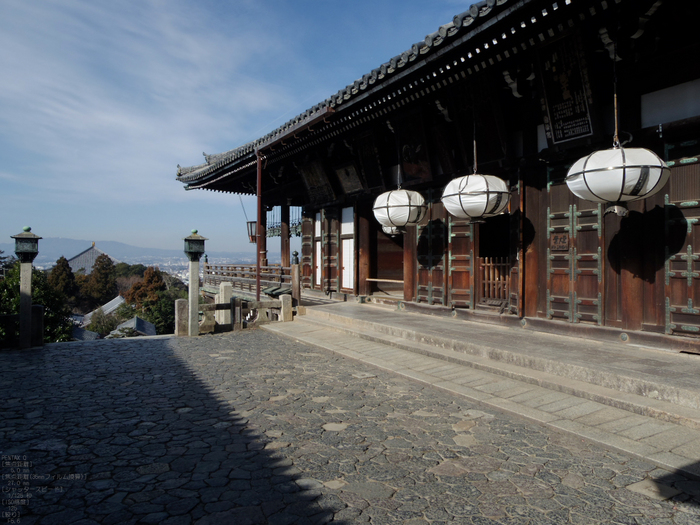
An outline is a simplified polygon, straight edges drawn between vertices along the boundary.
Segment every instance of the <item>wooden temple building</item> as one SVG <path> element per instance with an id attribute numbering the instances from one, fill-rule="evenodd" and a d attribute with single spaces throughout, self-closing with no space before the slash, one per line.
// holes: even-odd
<path id="1" fill-rule="evenodd" d="M 304 289 L 377 301 L 396 300 L 400 308 L 498 322 L 513 322 L 553 331 L 571 331 L 626 340 L 665 340 L 675 349 L 698 352 L 700 331 L 700 78 L 700 39 L 697 35 L 700 3 L 666 0 L 485 0 L 473 5 L 406 50 L 271 133 L 230 151 L 205 157 L 205 164 L 178 169 L 177 179 L 188 188 L 260 196 L 263 208 L 282 207 L 282 265 L 289 265 L 288 207 L 303 206 L 301 266 Z M 605 213 L 608 205 L 576 198 L 565 182 L 568 170 L 577 160 L 595 151 L 611 148 L 618 121 L 622 148 L 645 148 L 657 154 L 671 170 L 667 183 L 650 197 L 629 202 L 627 216 Z M 475 222 L 448 214 L 440 198 L 450 179 L 474 172 L 477 154 L 479 172 L 505 180 L 511 193 L 506 213 Z M 396 235 L 387 235 L 373 215 L 376 196 L 398 187 L 421 193 L 428 207 L 425 218 Z M 260 235 L 258 249 L 265 253 L 265 235 Z"/>

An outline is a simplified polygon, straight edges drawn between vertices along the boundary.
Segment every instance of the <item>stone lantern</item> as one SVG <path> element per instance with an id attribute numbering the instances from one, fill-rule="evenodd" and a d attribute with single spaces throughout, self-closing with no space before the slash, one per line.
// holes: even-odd
<path id="1" fill-rule="evenodd" d="M 32 269 L 32 263 L 38 254 L 38 241 L 42 238 L 32 233 L 30 227 L 24 227 L 23 232 L 12 237 L 15 241 L 15 252 L 20 262 L 20 338 L 19 345 L 22 349 L 31 347 L 31 324 L 32 317 L 31 313 L 32 303 L 31 289 Z"/>
<path id="2" fill-rule="evenodd" d="M 197 336 L 199 331 L 199 261 L 205 251 L 205 242 L 207 239 L 198 234 L 197 230 L 192 230 L 191 235 L 185 238 L 184 251 L 189 260 L 189 288 L 188 292 L 189 298 L 188 336 Z"/>

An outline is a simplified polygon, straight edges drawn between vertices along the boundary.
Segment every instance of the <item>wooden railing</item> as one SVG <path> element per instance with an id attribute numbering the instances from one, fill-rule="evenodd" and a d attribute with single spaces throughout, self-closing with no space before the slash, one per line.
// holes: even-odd
<path id="1" fill-rule="evenodd" d="M 480 258 L 480 267 L 481 299 L 499 299 L 504 300 L 508 299 L 508 283 L 511 266 L 509 257 L 487 257 L 485 258 Z"/>
<path id="2" fill-rule="evenodd" d="M 203 263 L 203 285 L 206 287 L 218 287 L 221 282 L 231 282 L 234 289 L 251 293 L 256 293 L 256 265 L 219 265 Z M 274 286 L 280 286 L 291 287 L 291 268 L 277 265 L 261 266 L 260 283 L 262 288 Z"/>

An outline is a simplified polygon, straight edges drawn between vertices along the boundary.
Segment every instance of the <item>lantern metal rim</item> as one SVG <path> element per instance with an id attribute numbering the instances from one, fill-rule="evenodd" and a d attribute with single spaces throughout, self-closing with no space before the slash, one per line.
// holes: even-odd
<path id="1" fill-rule="evenodd" d="M 621 165 L 609 166 L 598 168 L 586 169 L 572 173 L 568 173 L 565 180 L 588 173 L 593 173 L 617 170 L 624 169 L 646 168 L 669 169 L 668 166 L 663 165 L 641 164 L 625 164 Z"/>

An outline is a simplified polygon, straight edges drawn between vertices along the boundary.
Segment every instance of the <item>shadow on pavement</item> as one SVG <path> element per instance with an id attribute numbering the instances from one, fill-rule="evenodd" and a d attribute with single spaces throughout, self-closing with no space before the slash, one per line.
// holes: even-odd
<path id="1" fill-rule="evenodd" d="M 3 400 L 0 448 L 3 459 L 2 473 L 14 476 L 0 481 L 4 498 L 11 498 L 16 505 L 2 509 L 19 513 L 21 525 L 42 524 L 109 523 L 220 524 L 326 522 L 334 515 L 313 501 L 321 494 L 319 481 L 300 479 L 283 452 L 274 449 L 270 439 L 249 427 L 247 418 L 204 383 L 177 353 L 180 340 L 172 339 L 139 339 L 53 345 L 31 351 L 11 351 L 0 353 L 0 394 Z"/>
<path id="2" fill-rule="evenodd" d="M 650 485 L 650 492 L 648 495 L 653 498 L 661 498 L 666 499 L 686 505 L 691 505 L 695 507 L 700 507 L 700 479 L 691 479 L 683 472 L 677 471 L 652 479 Z M 696 462 L 685 467 L 686 472 L 700 472 L 700 462 Z"/>

